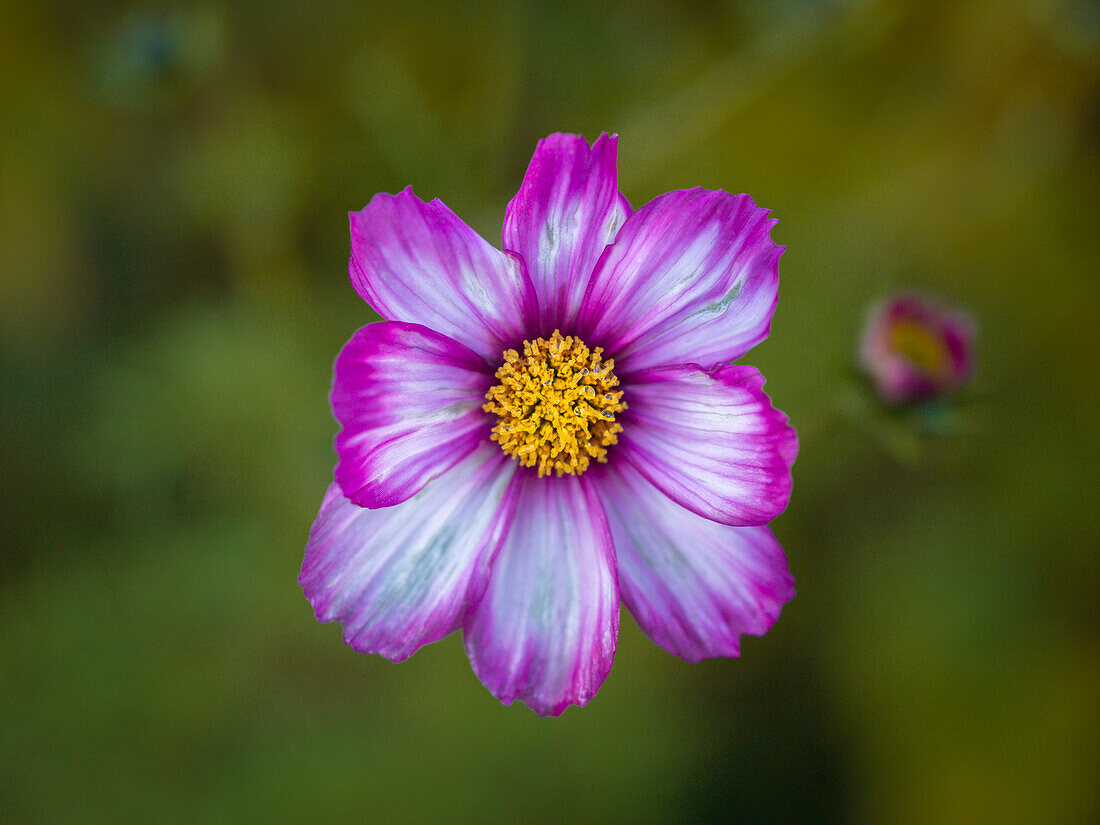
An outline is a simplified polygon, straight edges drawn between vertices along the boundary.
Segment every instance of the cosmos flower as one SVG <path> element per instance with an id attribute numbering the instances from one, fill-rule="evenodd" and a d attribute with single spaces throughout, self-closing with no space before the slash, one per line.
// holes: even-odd
<path id="1" fill-rule="evenodd" d="M 504 704 L 518 699 L 543 716 L 592 698 L 609 672 L 617 643 L 620 599 L 658 646 L 689 661 L 738 655 L 741 634 L 764 634 L 794 592 L 786 560 L 767 524 L 787 507 L 798 440 L 785 415 L 772 407 L 756 368 L 728 365 L 767 336 L 777 297 L 777 264 L 782 251 L 768 236 L 775 221 L 748 196 L 698 189 L 669 192 L 633 212 L 617 188 L 616 137 L 603 135 L 591 146 L 580 136 L 555 134 L 539 142 L 520 189 L 505 211 L 502 252 L 487 243 L 438 200 L 425 204 L 410 191 L 376 195 L 362 211 L 351 214 L 350 278 L 355 289 L 385 320 L 359 329 L 336 358 L 331 403 L 339 424 L 336 473 L 309 536 L 300 582 L 320 621 L 341 621 L 347 645 L 397 661 L 460 628 L 474 672 Z"/>
<path id="2" fill-rule="evenodd" d="M 971 374 L 974 327 L 971 317 L 960 311 L 946 306 L 930 298 L 914 294 L 900 294 L 887 299 L 873 308 L 863 336 L 860 352 L 861 365 L 874 381 L 880 397 L 891 404 L 935 398 L 948 394 L 964 384 Z"/>

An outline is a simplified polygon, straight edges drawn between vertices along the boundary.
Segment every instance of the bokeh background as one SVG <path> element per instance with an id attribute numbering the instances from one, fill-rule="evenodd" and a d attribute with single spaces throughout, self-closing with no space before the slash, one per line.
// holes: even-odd
<path id="1" fill-rule="evenodd" d="M 1100 190 L 1100 10 L 1086 0 L 755 0 L 751 2 L 267 3 L 6 3 L 0 12 L 0 462 L 0 821 L 7 823 L 488 822 L 1090 823 L 1100 821 L 1100 566 L 1097 560 L 1097 345 Z M 356 328 L 376 318 L 347 284 L 347 211 L 411 183 L 423 198 L 439 197 L 493 242 L 537 138 L 553 131 L 620 133 L 620 186 L 635 207 L 666 190 L 698 185 L 749 193 L 780 220 L 772 235 L 787 246 L 772 337 L 749 355 L 803 436 L 792 504 L 776 524 L 800 591 L 767 637 L 747 639 L 742 657 L 690 666 L 654 647 L 625 615 L 615 667 L 595 700 L 552 721 L 495 701 L 474 677 L 455 635 L 398 666 L 345 648 L 336 625 L 318 625 L 296 582 L 305 540 L 334 465 L 327 394 L 333 356 Z M 958 399 L 922 411 L 884 411 L 858 375 L 853 353 L 869 303 L 899 288 L 922 290 L 972 311 L 980 328 L 976 379 Z"/>

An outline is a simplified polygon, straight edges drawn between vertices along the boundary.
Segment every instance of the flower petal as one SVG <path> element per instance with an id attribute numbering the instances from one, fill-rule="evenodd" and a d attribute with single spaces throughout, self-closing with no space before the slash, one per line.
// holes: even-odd
<path id="1" fill-rule="evenodd" d="M 503 229 L 503 248 L 522 255 L 539 300 L 540 311 L 539 334 L 548 335 L 556 328 L 569 326 L 578 309 L 589 278 L 604 248 L 612 241 L 629 214 L 629 207 L 618 192 L 616 164 L 617 136 L 601 135 L 591 147 L 581 135 L 553 134 L 539 142 L 519 190 L 507 207 Z"/>
<path id="2" fill-rule="evenodd" d="M 339 460 L 334 474 L 345 496 L 360 506 L 374 508 L 396 505 L 418 492 L 432 479 L 447 471 L 489 437 L 491 422 L 480 406 L 493 379 L 485 362 L 461 344 L 419 325 L 382 321 L 359 329 L 342 349 L 335 362 L 331 401 L 334 414 L 342 428 L 334 441 Z"/>
<path id="3" fill-rule="evenodd" d="M 518 498 L 513 524 L 501 550 L 493 562 L 489 584 L 465 625 L 465 643 L 474 671 L 489 690 L 506 705 L 519 698 L 540 715 L 559 715 L 569 704 L 584 704 L 596 693 L 610 669 L 617 641 L 619 602 L 613 547 L 602 507 L 585 478 L 539 478 L 531 471 L 521 471 L 512 482 Z"/>
<path id="4" fill-rule="evenodd" d="M 512 505 L 506 495 L 515 467 L 495 445 L 488 444 L 409 500 L 397 506 L 374 510 L 362 508 L 344 498 L 337 484 L 331 485 L 312 528 L 299 581 L 320 622 L 339 620 L 344 627 L 344 641 L 358 651 L 380 654 L 396 662 L 411 656 L 420 646 L 438 640 L 456 628 L 468 600 L 478 596 L 488 577 L 488 561 L 506 532 Z"/>
<path id="5" fill-rule="evenodd" d="M 768 527 L 730 527 L 694 514 L 665 496 L 625 461 L 597 467 L 598 487 L 614 538 L 622 599 L 646 634 L 660 647 L 692 663 L 711 657 L 739 656 L 741 634 L 763 635 L 776 620 L 783 605 L 794 596 L 793 582 L 781 547 Z"/>
<path id="6" fill-rule="evenodd" d="M 784 249 L 772 243 L 768 233 L 776 222 L 748 196 L 694 188 L 661 195 L 632 214 L 598 264 L 580 310 L 578 328 L 586 343 L 601 345 L 615 356 L 619 375 L 667 364 L 694 363 L 709 367 L 738 358 L 767 336 L 777 298 L 778 260 Z"/>
<path id="7" fill-rule="evenodd" d="M 438 199 L 426 204 L 407 189 L 396 195 L 378 193 L 362 211 L 350 213 L 351 243 L 350 278 L 358 294 L 386 319 L 421 324 L 465 344 L 487 360 L 498 361 L 503 350 L 516 345 L 537 313 L 537 298 L 519 259 L 495 249 L 465 224 Z"/>
<path id="8" fill-rule="evenodd" d="M 724 366 L 708 371 L 692 366 L 677 366 L 635 375 L 623 393 L 629 407 L 621 419 L 624 428 L 616 451 L 675 502 L 704 517 L 735 526 L 767 524 L 785 509 L 791 492 L 791 468 L 798 450 L 797 436 L 784 414 L 773 408 L 763 389 L 764 378 L 754 367 Z"/>

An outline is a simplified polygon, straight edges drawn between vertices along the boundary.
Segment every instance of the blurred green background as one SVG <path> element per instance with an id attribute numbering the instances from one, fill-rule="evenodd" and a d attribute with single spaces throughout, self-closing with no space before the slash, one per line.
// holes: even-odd
<path id="1" fill-rule="evenodd" d="M 5 823 L 490 822 L 1089 823 L 1100 821 L 1100 570 L 1097 559 L 1097 344 L 1100 189 L 1100 10 L 1084 0 L 642 2 L 317 4 L 278 1 L 223 4 L 7 3 L 0 12 L 0 536 L 0 821 Z M 493 243 L 538 137 L 556 131 L 620 133 L 620 187 L 636 207 L 663 191 L 698 185 L 749 193 L 780 220 L 772 235 L 787 246 L 772 337 L 748 356 L 803 436 L 792 505 L 776 523 L 800 591 L 767 637 L 746 640 L 743 658 L 688 665 L 654 647 L 625 615 L 615 667 L 596 699 L 554 721 L 496 702 L 474 677 L 455 635 L 399 666 L 346 649 L 336 625 L 318 625 L 296 582 L 306 537 L 334 465 L 327 394 L 333 357 L 355 328 L 376 318 L 347 284 L 347 211 L 404 186 L 444 201 Z M 926 415 L 888 413 L 877 406 L 856 372 L 853 354 L 868 304 L 897 288 L 921 289 L 972 311 L 980 327 L 976 380 L 955 406 Z"/>

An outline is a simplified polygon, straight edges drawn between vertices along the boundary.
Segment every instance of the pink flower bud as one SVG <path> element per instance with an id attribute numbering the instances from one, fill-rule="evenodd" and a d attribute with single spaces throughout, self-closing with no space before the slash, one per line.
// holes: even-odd
<path id="1" fill-rule="evenodd" d="M 860 353 L 862 367 L 873 379 L 880 397 L 888 403 L 894 404 L 940 397 L 955 391 L 968 379 L 972 369 L 972 348 L 974 325 L 970 315 L 926 297 L 914 294 L 902 294 L 888 298 L 873 309 L 864 332 Z"/>

